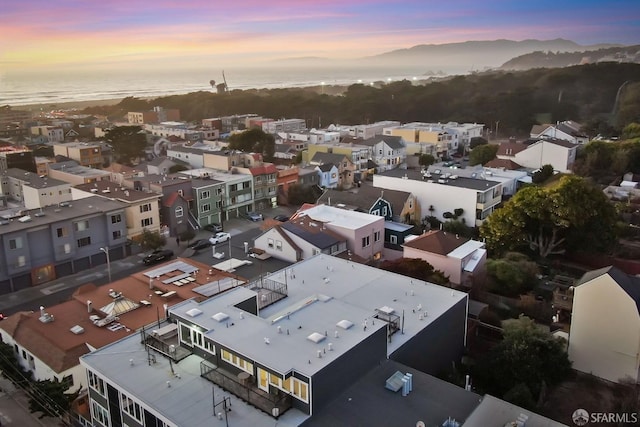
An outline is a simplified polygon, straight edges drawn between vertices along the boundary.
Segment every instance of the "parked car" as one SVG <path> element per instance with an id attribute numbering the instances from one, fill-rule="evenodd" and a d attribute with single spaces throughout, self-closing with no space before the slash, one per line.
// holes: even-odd
<path id="1" fill-rule="evenodd" d="M 215 223 L 210 223 L 212 224 L 208 224 L 202 227 L 205 230 L 213 232 L 219 232 L 223 231 L 223 229 L 222 225 Z"/>
<path id="2" fill-rule="evenodd" d="M 229 233 L 224 232 L 220 232 L 213 235 L 210 239 L 209 237 L 209 242 L 211 245 L 215 245 L 229 240 L 231 236 Z"/>
<path id="3" fill-rule="evenodd" d="M 171 258 L 174 254 L 172 250 L 163 250 L 159 249 L 155 250 L 148 255 L 143 258 L 143 263 L 147 265 L 155 264 L 160 262 Z"/>
<path id="4" fill-rule="evenodd" d="M 273 217 L 275 218 L 274 219 L 280 222 L 285 222 L 289 220 L 290 218 L 289 216 L 285 215 L 277 215 Z"/>
<path id="5" fill-rule="evenodd" d="M 263 220 L 263 216 L 262 213 L 254 212 L 248 212 L 247 215 L 248 219 L 249 219 L 252 221 L 259 221 Z"/>
<path id="6" fill-rule="evenodd" d="M 192 249 L 197 250 L 203 249 L 211 246 L 211 243 L 206 239 L 199 239 L 187 247 Z"/>

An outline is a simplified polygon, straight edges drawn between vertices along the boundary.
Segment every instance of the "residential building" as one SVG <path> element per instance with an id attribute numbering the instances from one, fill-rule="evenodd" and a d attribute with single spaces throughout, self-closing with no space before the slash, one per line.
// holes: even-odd
<path id="1" fill-rule="evenodd" d="M 314 167 L 319 177 L 318 185 L 323 188 L 329 188 L 327 189 L 337 188 L 339 183 L 339 171 L 337 167 L 332 163 L 326 163 Z"/>
<path id="2" fill-rule="evenodd" d="M 64 141 L 64 129 L 60 127 L 45 125 L 41 126 L 32 126 L 30 129 L 32 139 L 35 138 L 41 137 L 45 143 L 56 143 Z"/>
<path id="3" fill-rule="evenodd" d="M 383 135 L 388 135 L 401 136 L 407 143 L 425 143 L 436 144 L 437 157 L 448 157 L 460 149 L 464 150 L 468 149 L 471 139 L 475 137 L 481 137 L 483 134 L 484 124 L 466 123 L 461 124 L 456 122 L 442 123 L 432 123 L 414 122 L 387 128 L 383 131 Z"/>
<path id="4" fill-rule="evenodd" d="M 237 287 L 201 302 L 193 299 L 168 307 L 169 317 L 177 326 L 180 350 L 187 350 L 191 355 L 171 364 L 161 355 L 155 356 L 155 363 L 148 363 L 148 351 L 138 337 L 129 337 L 85 355 L 80 359 L 90 378 L 89 397 L 93 417 L 106 425 L 124 421 L 128 425 L 156 425 L 160 420 L 164 425 L 185 427 L 206 425 L 213 411 L 232 425 L 265 425 L 276 421 L 283 426 L 299 425 L 328 407 L 337 395 L 388 359 L 428 373 L 447 368 L 460 357 L 464 346 L 468 297 L 464 293 L 424 282 L 416 283 L 408 277 L 325 255 L 318 255 L 293 266 L 268 275 L 246 287 Z M 212 390 L 212 399 L 193 399 L 205 390 Z M 254 406 L 253 410 L 234 396 L 240 396 Z M 119 405 L 123 398 L 132 405 Z M 230 402 L 234 410 L 227 412 Z M 317 271 L 325 271 L 322 278 Z"/>
<path id="5" fill-rule="evenodd" d="M 591 374 L 609 381 L 616 382 L 627 380 L 640 383 L 640 298 L 640 277 L 626 274 L 615 267 L 606 267 L 585 273 L 576 283 L 573 290 L 573 304 L 569 340 L 568 353 L 574 369 Z"/>
<path id="6" fill-rule="evenodd" d="M 576 158 L 577 149 L 577 145 L 567 141 L 559 139 L 538 139 L 536 140 L 530 140 L 519 143 L 510 142 L 500 144 L 496 155 L 498 159 L 510 160 L 525 168 L 534 169 L 538 169 L 547 164 L 553 166 L 554 170 L 564 173 L 570 173 Z"/>
<path id="7" fill-rule="evenodd" d="M 384 217 L 385 221 L 392 221 L 408 223 L 420 222 L 422 217 L 420 207 L 415 196 L 411 193 L 405 191 L 389 190 L 381 190 L 365 183 L 359 187 L 354 188 L 348 191 L 339 191 L 331 189 L 324 191 L 322 195 L 318 198 L 317 203 L 330 205 L 345 209 L 354 210 Z"/>
<path id="8" fill-rule="evenodd" d="M 155 174 L 160 175 L 172 173 L 169 170 L 179 162 L 174 161 L 169 158 L 165 157 L 157 157 L 147 162 L 146 163 L 147 174 Z M 180 163 L 183 164 L 183 162 Z"/>
<path id="9" fill-rule="evenodd" d="M 431 230 L 403 244 L 403 258 L 417 258 L 426 261 L 436 269 L 444 273 L 452 284 L 468 287 L 472 286 L 474 279 L 483 278 L 486 270 L 485 266 L 487 255 L 484 243 L 439 230 Z"/>
<path id="10" fill-rule="evenodd" d="M 379 216 L 353 211 L 347 210 L 325 205 L 317 205 L 315 206 L 304 206 L 295 213 L 292 219 L 296 219 L 306 216 L 321 226 L 333 231 L 339 235 L 347 239 L 347 248 L 354 254 L 366 260 L 370 261 L 380 259 L 384 245 L 384 218 Z"/>
<path id="11" fill-rule="evenodd" d="M 354 177 L 356 172 L 356 168 L 350 157 L 344 154 L 336 154 L 332 153 L 316 152 L 309 161 L 310 166 L 318 166 L 331 164 L 335 165 L 338 171 L 338 180 L 337 187 L 344 189 L 348 189 L 354 186 Z M 321 174 L 325 171 L 320 170 L 321 177 L 320 180 L 322 182 L 333 183 L 333 179 L 327 179 Z M 328 188 L 335 188 L 328 185 L 323 185 Z"/>
<path id="12" fill-rule="evenodd" d="M 338 154 L 343 154 L 350 158 L 355 166 L 354 178 L 354 182 L 364 181 L 368 175 L 372 173 L 372 171 L 369 163 L 373 157 L 372 147 L 361 144 L 362 140 L 357 139 L 355 140 L 345 140 L 339 144 L 309 144 L 306 151 L 304 151 L 302 157 L 303 163 L 307 163 L 314 157 L 317 152 L 331 153 Z"/>
<path id="13" fill-rule="evenodd" d="M 31 172 L 36 172 L 35 162 L 32 150 L 25 147 L 4 146 L 0 148 L 0 174 L 12 168 L 15 168 Z"/>
<path id="14" fill-rule="evenodd" d="M 225 195 L 225 182 L 207 177 L 207 179 L 193 178 L 191 180 L 194 198 L 194 206 L 193 213 L 197 220 L 199 226 L 202 227 L 209 224 L 222 222 L 222 217 L 224 209 Z"/>
<path id="15" fill-rule="evenodd" d="M 431 165 L 427 168 L 428 172 L 432 174 L 439 175 L 443 173 L 449 173 L 457 175 L 461 177 L 488 180 L 501 183 L 502 188 L 503 197 L 508 197 L 512 196 L 519 190 L 523 183 L 530 182 L 530 175 L 526 170 L 522 170 L 520 165 L 516 165 L 516 170 L 498 164 L 493 162 L 502 161 L 501 159 L 494 159 L 484 166 L 480 165 L 472 166 L 460 167 L 456 165 L 447 166 L 442 162 Z M 507 161 L 515 165 L 516 164 L 508 159 Z"/>
<path id="16" fill-rule="evenodd" d="M 87 198 L 45 207 L 34 212 L 22 212 L 8 211 L 3 213 L 0 225 L 0 293 L 9 293 L 87 269 L 96 264 L 103 264 L 106 260 L 105 254 L 99 249 L 108 247 L 111 261 L 124 257 L 127 231 L 124 219 L 126 204 L 96 196 Z"/>
<path id="17" fill-rule="evenodd" d="M 228 172 L 207 168 L 203 168 L 180 172 L 178 176 L 193 178 L 208 179 L 224 182 L 224 188 L 223 193 L 224 197 L 223 204 L 223 209 L 220 214 L 221 216 L 218 222 L 229 219 L 232 216 L 238 217 L 247 213 L 253 210 L 253 189 L 254 181 L 252 175 L 240 173 Z"/>
<path id="18" fill-rule="evenodd" d="M 298 170 L 298 174 L 299 180 L 298 184 L 303 187 L 315 186 L 319 186 L 319 176 L 315 168 L 305 167 L 300 167 Z"/>
<path id="19" fill-rule="evenodd" d="M 294 263 L 321 253 L 329 255 L 338 255 L 347 250 L 347 242 L 346 238 L 327 228 L 325 224 L 316 222 L 308 217 L 301 217 L 272 227 L 254 239 L 254 249 L 258 249 L 266 254 L 278 259 Z"/>
<path id="20" fill-rule="evenodd" d="M 127 235 L 127 239 L 136 239 L 145 231 L 156 232 L 160 231 L 161 223 L 159 213 L 159 202 L 161 195 L 157 193 L 134 190 L 125 188 L 111 182 L 105 180 L 86 184 L 76 185 L 73 189 L 74 200 L 77 200 L 95 195 L 124 203 L 126 204 L 124 220 L 126 221 Z"/>
<path id="21" fill-rule="evenodd" d="M 110 163 L 110 165 L 102 169 L 110 173 L 109 180 L 117 184 L 122 184 L 125 179 L 129 179 L 136 176 L 144 175 L 144 171 L 128 166 L 118 163 Z"/>
<path id="22" fill-rule="evenodd" d="M 77 185 L 96 182 L 96 181 L 109 180 L 111 173 L 107 171 L 79 165 L 76 161 L 62 161 L 64 162 L 51 163 L 48 165 L 49 169 L 48 177 L 67 182 L 73 185 Z"/>
<path id="23" fill-rule="evenodd" d="M 362 141 L 362 144 L 372 147 L 373 158 L 371 159 L 377 164 L 377 173 L 396 168 L 406 162 L 406 152 L 404 143 L 400 136 L 391 136 L 381 135 Z"/>
<path id="24" fill-rule="evenodd" d="M 423 213 L 443 221 L 447 219 L 442 215 L 446 212 L 452 213 L 457 209 L 462 209 L 461 219 L 469 226 L 479 226 L 498 206 L 502 200 L 502 185 L 498 182 L 475 178 L 465 178 L 449 172 L 439 174 L 423 171 L 394 169 L 373 176 L 373 186 L 378 188 L 411 192 L 417 199 Z"/>
<path id="25" fill-rule="evenodd" d="M 582 125 L 573 121 L 562 121 L 555 124 L 551 124 L 533 125 L 530 134 L 530 139 L 559 139 L 570 142 L 575 145 L 585 144 L 589 141 L 589 137 L 581 130 Z"/>
<path id="26" fill-rule="evenodd" d="M 204 128 L 192 126 L 184 122 L 174 121 L 166 121 L 159 124 L 144 124 L 144 130 L 155 136 L 169 138 L 167 137 L 174 136 L 180 138 L 186 141 L 194 142 L 217 138 L 219 134 L 217 130 L 208 128 Z"/>
<path id="27" fill-rule="evenodd" d="M 35 173 L 39 176 L 44 176 L 48 175 L 48 165 L 53 161 L 45 157 L 38 156 L 34 157 L 35 169 Z M 20 169 L 29 170 L 29 169 L 20 168 Z"/>
<path id="28" fill-rule="evenodd" d="M 199 149 L 177 145 L 167 147 L 167 158 L 188 163 L 192 168 L 200 168 L 204 167 L 204 157 L 205 151 Z"/>
<path id="29" fill-rule="evenodd" d="M 1 185 L 3 193 L 29 210 L 43 208 L 49 206 L 72 200 L 71 187 L 69 183 L 45 176 L 41 177 L 34 173 L 25 171 L 21 169 L 12 168 L 0 175 Z"/>
<path id="30" fill-rule="evenodd" d="M 82 166 L 90 167 L 99 169 L 102 168 L 104 162 L 102 152 L 102 147 L 98 144 L 74 142 L 76 143 L 65 143 L 53 144 L 54 151 L 54 155 L 58 156 L 58 155 L 67 157 L 75 161 Z"/>
<path id="31" fill-rule="evenodd" d="M 357 125 L 349 127 L 349 134 L 351 137 L 358 138 L 365 140 L 371 139 L 383 134 L 384 129 L 391 127 L 400 126 L 401 123 L 397 121 L 381 121 L 376 123 Z"/>
<path id="32" fill-rule="evenodd" d="M 211 295 L 202 294 L 202 287 L 214 281 L 223 283 L 223 290 L 246 283 L 245 279 L 220 271 L 210 271 L 209 266 L 190 259 L 179 258 L 154 268 L 124 278 L 99 287 L 92 284 L 83 285 L 74 292 L 70 300 L 50 307 L 41 307 L 39 311 L 22 311 L 9 316 L 0 325 L 0 334 L 3 342 L 14 348 L 16 359 L 23 369 L 31 374 L 34 380 L 56 380 L 67 384 L 69 392 L 86 391 L 88 387 L 86 371 L 80 364 L 79 357 L 129 335 L 138 335 L 140 328 L 157 323 L 160 312 L 165 317 L 165 307 L 192 298 L 205 298 Z M 159 339 L 177 335 L 177 331 L 168 328 L 163 331 L 151 325 L 151 335 Z M 183 274 L 189 271 L 187 283 L 168 281 L 170 273 Z M 150 271 L 161 272 L 158 276 L 151 277 L 144 275 Z"/>
<path id="33" fill-rule="evenodd" d="M 296 166 L 287 167 L 285 166 L 276 166 L 277 174 L 276 178 L 277 190 L 277 205 L 288 205 L 288 197 L 289 187 L 298 183 L 299 179 L 299 168 Z"/>
<path id="34" fill-rule="evenodd" d="M 136 112 L 128 112 L 127 119 L 129 124 L 143 125 L 146 124 L 155 124 L 170 121 L 180 121 L 180 109 L 167 109 L 156 106 L 152 111 Z"/>
<path id="35" fill-rule="evenodd" d="M 479 404 L 463 422 L 462 427 L 512 426 L 541 427 L 569 427 L 561 423 L 540 415 L 521 407 L 487 394 L 481 399 Z"/>
<path id="36" fill-rule="evenodd" d="M 273 134 L 281 132 L 295 132 L 300 131 L 306 129 L 306 123 L 304 119 L 281 119 L 279 120 L 275 120 L 263 123 L 262 126 L 262 130 L 266 133 Z"/>

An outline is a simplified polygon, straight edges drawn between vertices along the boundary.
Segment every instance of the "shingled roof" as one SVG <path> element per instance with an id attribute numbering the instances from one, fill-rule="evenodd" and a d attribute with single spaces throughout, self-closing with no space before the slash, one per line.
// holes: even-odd
<path id="1" fill-rule="evenodd" d="M 452 252 L 465 243 L 470 239 L 460 237 L 454 234 L 448 233 L 441 230 L 432 230 L 404 244 L 404 246 L 432 253 L 443 255 L 445 256 Z"/>

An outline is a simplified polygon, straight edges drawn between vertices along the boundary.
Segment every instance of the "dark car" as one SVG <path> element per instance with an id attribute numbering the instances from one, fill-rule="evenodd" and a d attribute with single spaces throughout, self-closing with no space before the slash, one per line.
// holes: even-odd
<path id="1" fill-rule="evenodd" d="M 196 241 L 187 247 L 192 249 L 197 250 L 203 249 L 211 246 L 211 243 L 206 239 L 201 239 Z"/>
<path id="2" fill-rule="evenodd" d="M 274 219 L 280 222 L 285 222 L 289 220 L 290 218 L 289 216 L 285 215 L 277 215 L 273 217 L 275 218 Z"/>
<path id="3" fill-rule="evenodd" d="M 174 254 L 172 250 L 156 250 L 151 253 L 143 258 L 143 263 L 147 265 L 155 264 L 160 262 L 171 258 Z"/>
<path id="4" fill-rule="evenodd" d="M 222 225 L 215 223 L 210 223 L 212 224 L 208 224 L 202 227 L 203 229 L 208 231 L 218 233 L 216 232 L 221 232 L 223 229 Z"/>

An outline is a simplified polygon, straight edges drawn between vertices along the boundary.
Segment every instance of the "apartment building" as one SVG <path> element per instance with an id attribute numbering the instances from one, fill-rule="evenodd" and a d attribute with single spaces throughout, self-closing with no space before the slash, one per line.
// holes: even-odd
<path id="1" fill-rule="evenodd" d="M 350 136 L 355 138 L 359 138 L 365 140 L 370 139 L 383 134 L 385 128 L 400 126 L 402 124 L 398 121 L 381 121 L 375 123 L 350 126 L 348 130 Z"/>
<path id="2" fill-rule="evenodd" d="M 53 144 L 54 151 L 54 155 L 58 156 L 58 155 L 66 157 L 76 161 L 82 166 L 96 168 L 101 168 L 104 162 L 102 151 L 102 147 L 100 144 L 73 142 L 75 143 L 69 143 Z"/>
<path id="3" fill-rule="evenodd" d="M 0 175 L 0 184 L 3 194 L 23 205 L 28 210 L 41 208 L 57 204 L 72 200 L 71 187 L 69 183 L 45 176 L 41 177 L 37 174 L 20 169 L 12 168 Z"/>
<path id="4" fill-rule="evenodd" d="M 261 127 L 264 132 L 272 134 L 283 132 L 297 132 L 306 129 L 306 123 L 304 119 L 282 119 L 276 120 L 269 121 L 262 123 Z"/>
<path id="5" fill-rule="evenodd" d="M 66 162 L 50 163 L 48 166 L 49 170 L 48 177 L 69 183 L 73 185 L 77 185 L 110 179 L 111 173 L 108 171 L 80 165 L 75 161 L 64 161 Z"/>
<path id="6" fill-rule="evenodd" d="M 16 168 L 31 172 L 36 172 L 36 168 L 35 159 L 31 150 L 25 147 L 3 146 L 0 149 L 0 174 L 12 168 Z"/>
<path id="7" fill-rule="evenodd" d="M 30 133 L 32 138 L 41 138 L 44 142 L 53 143 L 64 142 L 64 128 L 60 127 L 45 125 L 42 126 L 32 126 L 30 129 Z"/>
<path id="8" fill-rule="evenodd" d="M 105 253 L 100 249 L 108 247 L 111 261 L 124 257 L 127 231 L 124 219 L 126 204 L 96 196 L 80 199 L 28 212 L 11 210 L 3 212 L 0 228 L 0 293 L 8 293 L 81 271 L 97 264 L 106 263 Z"/>
<path id="9" fill-rule="evenodd" d="M 325 409 L 340 392 L 389 359 L 426 372 L 439 372 L 460 356 L 466 339 L 465 330 L 468 299 L 466 294 L 392 273 L 326 255 L 318 255 L 266 276 L 262 280 L 243 287 L 237 287 L 201 302 L 194 299 L 168 307 L 169 317 L 178 334 L 178 344 L 174 349 L 189 353 L 179 361 L 170 354 L 153 353 L 151 361 L 148 351 L 138 337 L 128 337 L 82 357 L 80 362 L 87 370 L 89 381 L 89 401 L 94 421 L 106 425 L 125 423 L 132 426 L 157 425 L 188 427 L 206 425 L 216 413 L 218 421 L 236 425 L 300 425 Z M 197 398 L 206 392 L 209 399 Z"/>
<path id="10" fill-rule="evenodd" d="M 135 112 L 127 112 L 127 120 L 129 124 L 140 125 L 149 124 L 153 124 L 170 121 L 180 121 L 180 109 L 167 109 L 156 106 L 151 111 Z"/>

